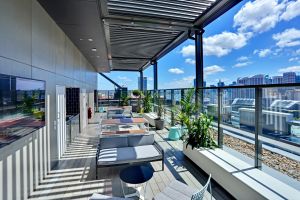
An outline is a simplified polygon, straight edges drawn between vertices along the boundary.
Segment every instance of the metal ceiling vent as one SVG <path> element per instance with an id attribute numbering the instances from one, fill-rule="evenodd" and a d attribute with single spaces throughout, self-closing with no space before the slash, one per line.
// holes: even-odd
<path id="1" fill-rule="evenodd" d="M 111 70 L 129 70 L 138 71 L 149 66 L 151 60 L 159 59 L 161 56 L 165 55 L 166 51 L 174 45 L 176 46 L 183 41 L 187 39 L 187 31 L 195 28 L 194 23 L 197 18 L 215 3 L 215 0 L 192 0 L 190 1 L 184 0 L 100 0 L 100 9 L 101 17 L 104 23 L 105 33 L 110 59 L 112 59 Z"/>

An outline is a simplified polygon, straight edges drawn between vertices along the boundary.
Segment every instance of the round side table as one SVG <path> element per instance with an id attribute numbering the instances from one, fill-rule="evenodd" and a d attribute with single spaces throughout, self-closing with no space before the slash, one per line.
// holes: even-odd
<path id="1" fill-rule="evenodd" d="M 151 179 L 153 176 L 154 171 L 153 171 L 152 167 L 144 165 L 136 165 L 134 166 L 130 166 L 124 169 L 120 172 L 120 178 L 124 183 L 133 184 L 142 184 L 146 182 L 146 185 L 143 187 L 144 191 L 144 196 L 142 196 L 140 195 L 140 191 L 141 187 L 137 189 L 136 188 L 136 192 L 131 194 L 125 194 L 123 186 L 123 184 L 121 183 L 123 194 L 125 198 L 137 196 L 138 197 L 141 199 L 144 199 L 146 193 L 147 181 Z"/>

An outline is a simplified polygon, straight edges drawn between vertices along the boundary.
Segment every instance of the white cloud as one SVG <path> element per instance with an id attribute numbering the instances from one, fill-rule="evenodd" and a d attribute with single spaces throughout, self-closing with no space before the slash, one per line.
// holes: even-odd
<path id="1" fill-rule="evenodd" d="M 149 81 L 153 81 L 153 77 L 148 77 L 147 80 Z"/>
<path id="2" fill-rule="evenodd" d="M 206 67 L 204 69 L 204 75 L 211 75 L 216 73 L 225 71 L 224 68 L 221 67 L 217 65 L 214 65 Z"/>
<path id="3" fill-rule="evenodd" d="M 300 15 L 300 1 L 298 0 L 294 1 L 292 1 L 288 2 L 285 10 L 281 16 L 280 17 L 281 21 L 282 20 L 288 21 Z"/>
<path id="4" fill-rule="evenodd" d="M 129 82 L 133 81 L 132 80 L 125 76 L 118 76 L 118 79 L 124 81 Z"/>
<path id="5" fill-rule="evenodd" d="M 280 74 L 281 73 L 290 72 L 300 72 L 300 66 L 292 66 L 288 67 L 279 69 Z"/>
<path id="6" fill-rule="evenodd" d="M 183 56 L 183 57 L 194 56 L 195 56 L 195 45 L 190 45 L 192 44 L 185 46 L 184 46 L 180 52 Z"/>
<path id="7" fill-rule="evenodd" d="M 249 57 L 245 56 L 242 56 L 236 59 L 238 60 L 236 61 L 240 62 L 244 62 L 249 60 Z"/>
<path id="8" fill-rule="evenodd" d="M 250 1 L 245 4 L 234 17 L 234 24 L 233 26 L 238 29 L 239 32 L 248 33 L 248 32 L 255 33 L 261 33 L 269 30 L 275 26 L 280 20 L 280 16 L 282 12 L 283 12 L 286 5 L 286 1 L 284 1 L 280 3 L 279 4 L 277 0 L 257 0 L 253 1 Z"/>
<path id="9" fill-rule="evenodd" d="M 253 54 L 254 52 L 254 54 L 258 54 L 258 56 L 262 58 L 267 56 L 271 54 L 273 52 L 269 49 L 263 49 L 257 50 L 258 49 L 254 50 Z"/>
<path id="10" fill-rule="evenodd" d="M 248 37 L 243 34 L 238 33 L 228 32 L 225 31 L 220 34 L 218 34 L 205 38 L 204 39 L 204 45 L 203 47 L 204 51 L 204 55 L 214 55 L 218 57 L 220 57 L 228 54 L 234 49 L 239 49 L 246 45 L 247 43 L 247 38 Z"/>
<path id="11" fill-rule="evenodd" d="M 171 68 L 167 71 L 174 74 L 183 74 L 184 72 L 184 71 L 178 68 Z"/>
<path id="12" fill-rule="evenodd" d="M 298 57 L 294 57 L 292 58 L 291 58 L 287 61 L 291 62 L 300 60 L 300 58 Z"/>
<path id="13" fill-rule="evenodd" d="M 186 58 L 188 59 L 185 59 L 185 63 L 193 65 L 195 65 L 195 60 L 190 58 Z"/>
<path id="14" fill-rule="evenodd" d="M 184 77 L 181 79 L 174 80 L 169 82 L 165 82 L 162 84 L 162 88 L 188 88 L 193 87 L 194 79 L 196 77 L 192 76 L 186 76 L 188 77 Z"/>
<path id="15" fill-rule="evenodd" d="M 237 68 L 239 67 L 243 67 L 248 65 L 252 63 L 253 62 L 248 61 L 246 62 L 240 62 L 234 65 L 234 67 L 238 67 Z"/>
<path id="16" fill-rule="evenodd" d="M 282 48 L 285 47 L 297 46 L 300 45 L 300 30 L 293 28 L 289 29 L 287 29 L 281 33 L 278 33 L 273 35 L 273 39 L 277 41 L 276 45 Z"/>

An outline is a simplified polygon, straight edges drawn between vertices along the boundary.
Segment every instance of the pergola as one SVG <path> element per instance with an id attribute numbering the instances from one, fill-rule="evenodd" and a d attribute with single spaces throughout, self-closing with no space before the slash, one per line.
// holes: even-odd
<path id="1" fill-rule="evenodd" d="M 98 72 L 121 71 L 135 71 L 140 72 L 140 87 L 143 88 L 143 70 L 152 64 L 154 69 L 154 90 L 157 90 L 158 86 L 157 76 L 158 60 L 189 38 L 195 40 L 195 60 L 196 88 L 203 87 L 203 46 L 202 37 L 205 27 L 221 15 L 241 1 L 242 0 L 177 0 L 173 1 L 169 0 L 97 0 L 91 1 L 87 0 L 83 1 L 73 0 L 53 0 L 49 1 L 45 0 L 38 0 L 55 21 L 67 34 L 79 49 L 94 66 Z"/>

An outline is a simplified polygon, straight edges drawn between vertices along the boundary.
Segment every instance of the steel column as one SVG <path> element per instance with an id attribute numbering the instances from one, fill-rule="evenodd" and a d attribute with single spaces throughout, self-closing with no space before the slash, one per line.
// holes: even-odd
<path id="1" fill-rule="evenodd" d="M 255 87 L 255 167 L 257 168 L 261 168 L 262 164 L 261 162 L 262 160 L 262 143 L 259 139 L 259 135 L 263 134 L 262 133 L 263 126 L 262 125 L 263 121 L 262 106 L 262 88 L 260 87 Z"/>
<path id="2" fill-rule="evenodd" d="M 171 91 L 171 126 L 174 126 L 175 124 L 175 118 L 174 113 L 173 110 L 174 112 L 175 100 L 175 92 L 173 88 Z"/>
<path id="3" fill-rule="evenodd" d="M 195 55 L 196 67 L 195 65 L 196 71 L 196 83 L 195 88 L 196 86 L 195 97 L 195 103 L 202 108 L 203 102 L 203 90 L 200 91 L 200 88 L 203 88 L 204 84 L 204 79 L 203 60 L 203 35 L 204 31 L 203 29 L 201 30 L 196 30 L 195 33 Z"/>
<path id="4" fill-rule="evenodd" d="M 153 72 L 154 86 L 153 84 L 154 95 L 155 99 L 154 97 L 154 104 L 157 105 L 158 99 L 156 98 L 159 98 L 158 91 L 158 81 L 157 62 L 156 60 L 152 61 L 151 63 L 153 66 Z M 155 105 L 154 109 L 155 113 L 157 111 L 156 107 L 157 108 Z"/>
<path id="5" fill-rule="evenodd" d="M 222 148 L 223 146 L 223 130 L 221 126 L 222 112 L 222 104 L 223 94 L 223 90 L 220 88 L 218 88 L 218 130 L 217 128 L 218 132 L 218 144 L 219 148 Z"/>
<path id="6" fill-rule="evenodd" d="M 154 90 L 155 91 L 157 92 L 158 88 L 158 76 L 157 65 L 157 61 L 152 61 L 153 66 L 153 70 L 154 82 L 154 88 L 153 86 Z"/>
<path id="7" fill-rule="evenodd" d="M 140 87 L 139 90 L 142 91 L 143 91 L 144 86 L 143 85 L 143 72 L 144 71 L 140 70 L 140 81 L 139 79 L 140 83 Z"/>

